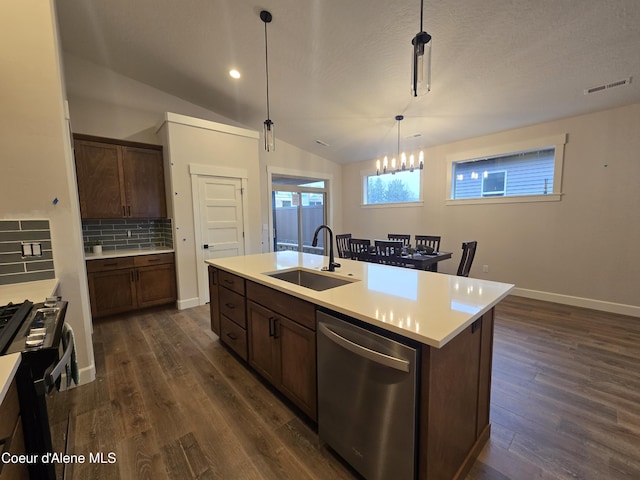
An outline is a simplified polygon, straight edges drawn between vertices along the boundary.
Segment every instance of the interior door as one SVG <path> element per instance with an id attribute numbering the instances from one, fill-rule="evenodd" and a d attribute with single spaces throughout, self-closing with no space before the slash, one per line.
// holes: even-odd
<path id="1" fill-rule="evenodd" d="M 244 238 L 243 199 L 242 182 L 239 178 L 200 176 L 198 180 L 199 218 L 202 245 L 198 246 L 202 252 L 203 262 L 198 261 L 199 293 L 201 299 L 208 299 L 208 274 L 206 266 L 203 261 L 208 259 L 244 255 L 245 251 Z"/>

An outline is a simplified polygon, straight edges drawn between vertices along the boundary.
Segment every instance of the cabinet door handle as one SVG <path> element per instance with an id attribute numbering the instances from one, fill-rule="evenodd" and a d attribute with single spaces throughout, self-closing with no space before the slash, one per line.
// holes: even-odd
<path id="1" fill-rule="evenodd" d="M 129 204 L 128 209 L 128 215 L 130 218 L 131 214 L 131 207 Z"/>
<path id="2" fill-rule="evenodd" d="M 230 309 L 234 309 L 236 308 L 234 304 L 230 303 L 225 303 L 225 306 Z"/>
<path id="3" fill-rule="evenodd" d="M 130 273 L 130 278 L 132 283 L 135 282 L 134 273 L 133 269 Z"/>
<path id="4" fill-rule="evenodd" d="M 111 267 L 118 266 L 118 263 L 117 262 L 114 262 L 110 263 L 106 263 L 102 265 L 105 267 Z"/>
<path id="5" fill-rule="evenodd" d="M 224 282 L 229 285 L 233 285 L 234 283 L 234 281 L 233 280 L 225 279 Z"/>
<path id="6" fill-rule="evenodd" d="M 231 333 L 227 333 L 226 335 L 231 339 L 233 340 L 237 340 L 237 336 Z"/>
<path id="7" fill-rule="evenodd" d="M 275 338 L 273 339 L 278 338 L 277 333 L 277 322 L 278 318 L 271 316 L 273 317 L 269 317 L 269 336 Z"/>
<path id="8" fill-rule="evenodd" d="M 136 270 L 136 280 L 139 281 L 140 279 L 140 275 L 139 270 Z"/>

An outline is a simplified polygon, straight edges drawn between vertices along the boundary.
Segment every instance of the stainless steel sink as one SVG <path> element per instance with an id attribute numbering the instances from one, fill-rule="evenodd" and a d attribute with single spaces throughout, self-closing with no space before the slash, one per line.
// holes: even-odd
<path id="1" fill-rule="evenodd" d="M 282 271 L 271 273 L 266 273 L 266 275 L 298 285 L 318 291 L 322 291 L 351 283 L 358 280 L 345 279 L 313 272 L 301 269 L 293 269 L 291 270 Z"/>

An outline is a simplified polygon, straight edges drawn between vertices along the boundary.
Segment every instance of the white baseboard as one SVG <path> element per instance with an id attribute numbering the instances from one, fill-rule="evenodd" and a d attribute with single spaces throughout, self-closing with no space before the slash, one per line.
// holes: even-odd
<path id="1" fill-rule="evenodd" d="M 95 380 L 96 376 L 95 364 L 91 364 L 90 366 L 79 369 L 79 382 L 78 386 L 93 382 Z M 61 376 L 60 389 L 61 391 L 67 389 L 66 374 L 64 371 Z M 75 388 L 76 386 L 72 381 L 71 388 Z"/>
<path id="2" fill-rule="evenodd" d="M 511 293 L 517 296 L 563 304 L 619 314 L 637 317 L 640 317 L 640 306 L 629 305 L 603 301 L 554 293 L 519 288 L 515 288 Z"/>
<path id="3" fill-rule="evenodd" d="M 178 300 L 177 302 L 177 306 L 178 310 L 181 310 L 198 306 L 200 305 L 200 301 L 199 297 L 195 297 L 190 299 L 182 300 Z"/>

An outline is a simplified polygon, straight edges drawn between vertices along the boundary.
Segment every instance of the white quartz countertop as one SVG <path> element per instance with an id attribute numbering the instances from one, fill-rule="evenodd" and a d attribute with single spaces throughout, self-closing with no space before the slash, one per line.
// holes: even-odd
<path id="1" fill-rule="evenodd" d="M 15 303 L 20 303 L 26 300 L 29 300 L 35 303 L 42 302 L 47 298 L 55 295 L 58 287 L 58 279 L 45 280 L 26 282 L 0 286 L 0 305 L 5 305 L 10 302 Z"/>
<path id="2" fill-rule="evenodd" d="M 342 266 L 333 273 L 319 271 L 328 264 L 328 257 L 289 251 L 206 260 L 208 264 L 313 303 L 333 310 L 431 346 L 440 348 L 498 303 L 511 292 L 515 285 L 484 280 L 344 259 L 336 259 Z M 294 268 L 301 268 L 357 281 L 341 286 L 322 291 L 317 291 L 271 277 L 265 274 Z"/>
<path id="3" fill-rule="evenodd" d="M 3 402 L 12 380 L 13 379 L 21 361 L 21 353 L 15 353 L 10 355 L 0 356 L 0 404 Z"/>
<path id="4" fill-rule="evenodd" d="M 174 252 L 174 249 L 168 248 L 157 248 L 155 249 L 129 249 L 113 250 L 103 251 L 101 254 L 97 255 L 93 253 L 85 253 L 85 260 L 107 259 L 112 258 L 134 256 L 155 254 L 170 253 Z"/>

